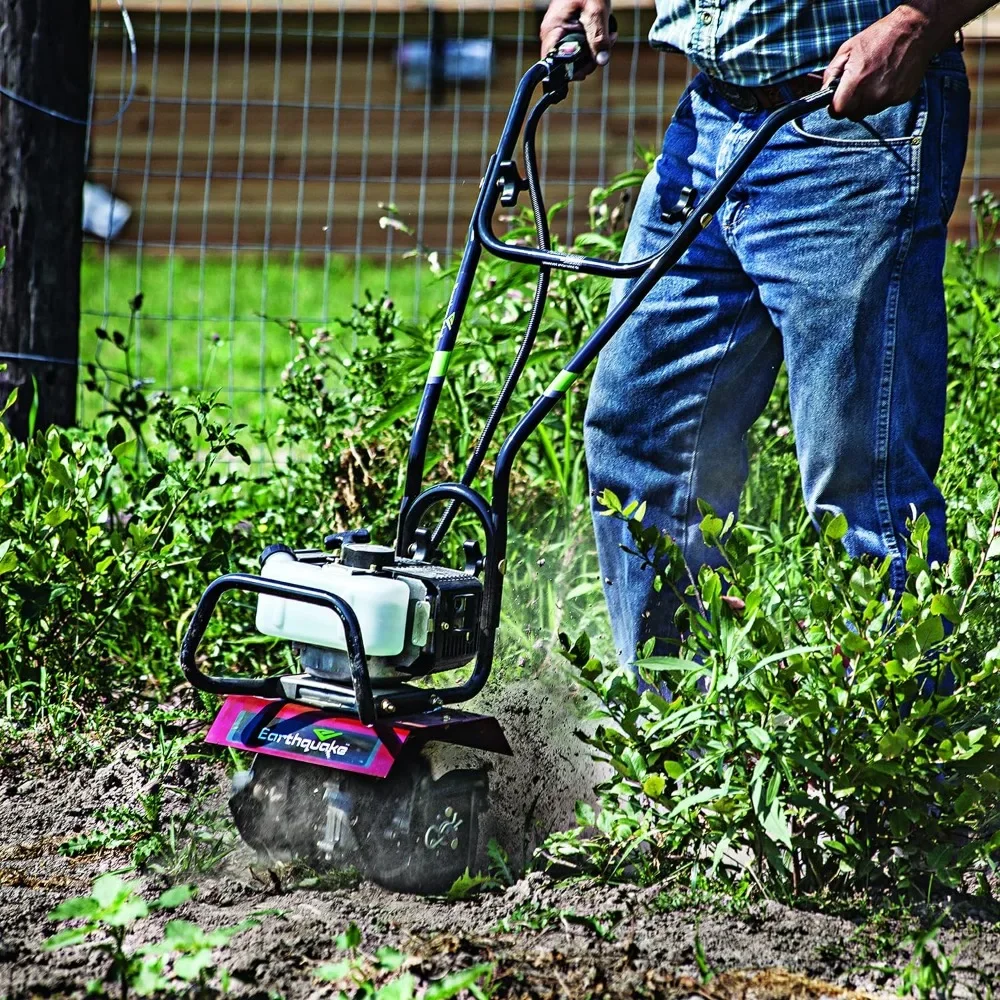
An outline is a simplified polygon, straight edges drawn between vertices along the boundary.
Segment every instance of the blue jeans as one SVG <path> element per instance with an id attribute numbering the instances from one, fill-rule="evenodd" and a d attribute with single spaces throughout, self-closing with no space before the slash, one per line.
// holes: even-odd
<path id="1" fill-rule="evenodd" d="M 946 559 L 944 500 L 933 482 L 941 456 L 945 410 L 947 329 L 942 275 L 949 218 L 956 202 L 967 145 L 969 93 L 962 57 L 956 48 L 936 57 L 915 100 L 859 122 L 835 121 L 823 110 L 782 129 L 737 185 L 721 211 L 675 268 L 660 281 L 599 357 L 586 416 L 585 437 L 593 497 L 608 487 L 621 498 L 647 501 L 646 522 L 665 530 L 680 546 L 690 567 L 719 564 L 719 554 L 702 544 L 696 500 L 704 499 L 723 517 L 737 511 L 748 468 L 746 433 L 765 407 L 783 359 L 787 366 L 791 413 L 806 508 L 814 518 L 843 512 L 851 526 L 844 543 L 853 555 L 892 556 L 891 584 L 898 593 L 905 583 L 905 525 L 912 504 L 932 520 L 931 558 Z M 660 220 L 688 186 L 705 193 L 764 119 L 766 113 L 741 113 L 717 95 L 703 74 L 688 87 L 667 130 L 660 158 L 640 190 L 622 257 L 635 260 L 664 246 L 678 227 Z M 615 643 L 623 663 L 634 660 L 637 646 L 653 636 L 671 646 L 676 597 L 652 588 L 653 572 L 619 548 L 630 540 L 621 520 L 593 517 Z M 622 298 L 628 283 L 616 281 L 611 302 Z"/>

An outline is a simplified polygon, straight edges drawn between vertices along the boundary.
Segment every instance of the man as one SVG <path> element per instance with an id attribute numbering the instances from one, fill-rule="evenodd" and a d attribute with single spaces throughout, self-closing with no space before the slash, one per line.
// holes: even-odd
<path id="1" fill-rule="evenodd" d="M 783 357 L 787 365 L 791 411 L 805 500 L 812 516 L 843 513 L 851 526 L 845 542 L 851 554 L 893 555 L 891 584 L 898 592 L 905 582 L 905 524 L 912 504 L 932 520 L 931 557 L 946 558 L 944 502 L 934 483 L 942 449 L 946 380 L 946 322 L 942 276 L 948 221 L 957 197 L 967 144 L 969 91 L 957 36 L 962 26 L 994 4 L 971 0 L 657 0 L 658 17 L 649 37 L 655 46 L 680 50 L 701 70 L 680 101 L 657 163 L 640 191 L 622 259 L 638 259 L 663 246 L 678 229 L 673 210 L 687 187 L 705 193 L 773 108 L 839 80 L 832 107 L 782 129 L 733 191 L 725 206 L 675 269 L 663 278 L 598 359 L 584 430 L 593 496 L 608 488 L 620 497 L 647 500 L 646 519 L 674 537 L 691 567 L 719 562 L 701 540 L 697 499 L 704 499 L 722 516 L 736 510 L 747 472 L 746 433 L 765 406 Z M 624 663 L 652 636 L 669 649 L 677 600 L 652 588 L 653 574 L 621 551 L 625 526 L 615 518 L 595 517 L 598 547 L 616 646 Z M 606 65 L 612 45 L 608 0 L 553 0 L 540 29 L 544 53 L 569 31 L 584 26 L 597 66 Z M 626 283 L 616 282 L 611 301 L 622 297 Z"/>

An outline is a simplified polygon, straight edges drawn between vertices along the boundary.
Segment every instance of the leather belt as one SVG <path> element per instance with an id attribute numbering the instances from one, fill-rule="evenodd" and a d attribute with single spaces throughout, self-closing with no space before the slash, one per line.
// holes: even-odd
<path id="1" fill-rule="evenodd" d="M 712 90 L 734 107 L 737 111 L 748 113 L 773 110 L 792 102 L 815 93 L 822 89 L 823 75 L 818 73 L 810 73 L 775 85 L 750 87 L 732 84 L 707 76 Z"/>

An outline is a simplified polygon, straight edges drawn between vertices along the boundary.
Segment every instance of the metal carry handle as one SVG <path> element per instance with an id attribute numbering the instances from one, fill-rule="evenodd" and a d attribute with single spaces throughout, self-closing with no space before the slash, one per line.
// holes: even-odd
<path id="1" fill-rule="evenodd" d="M 302 602 L 329 609 L 337 614 L 343 624 L 358 717 L 363 724 L 370 725 L 376 721 L 375 704 L 360 627 L 353 609 L 340 597 L 317 589 L 271 580 L 249 574 L 237 573 L 223 576 L 210 583 L 202 595 L 181 644 L 180 661 L 185 677 L 196 688 L 210 693 L 224 695 L 249 695 L 267 698 L 280 698 L 284 696 L 280 676 L 256 678 L 214 676 L 203 673 L 197 665 L 196 653 L 211 617 L 222 595 L 228 591 L 236 590 Z"/>

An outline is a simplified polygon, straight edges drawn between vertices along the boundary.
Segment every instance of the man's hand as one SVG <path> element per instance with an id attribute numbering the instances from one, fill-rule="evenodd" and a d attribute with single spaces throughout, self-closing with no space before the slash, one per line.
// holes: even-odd
<path id="1" fill-rule="evenodd" d="M 926 13 L 904 4 L 843 44 L 825 72 L 824 85 L 829 86 L 840 80 L 829 112 L 834 117 L 858 120 L 914 98 L 931 59 L 945 44 L 948 36 Z"/>
<path id="2" fill-rule="evenodd" d="M 610 57 L 610 50 L 617 38 L 617 34 L 612 33 L 609 26 L 610 0 L 552 0 L 542 22 L 540 31 L 541 53 L 543 59 L 568 34 L 582 30 L 586 35 L 590 49 L 596 60 L 575 74 L 580 78 L 587 76 L 597 68 L 606 65 Z"/>

